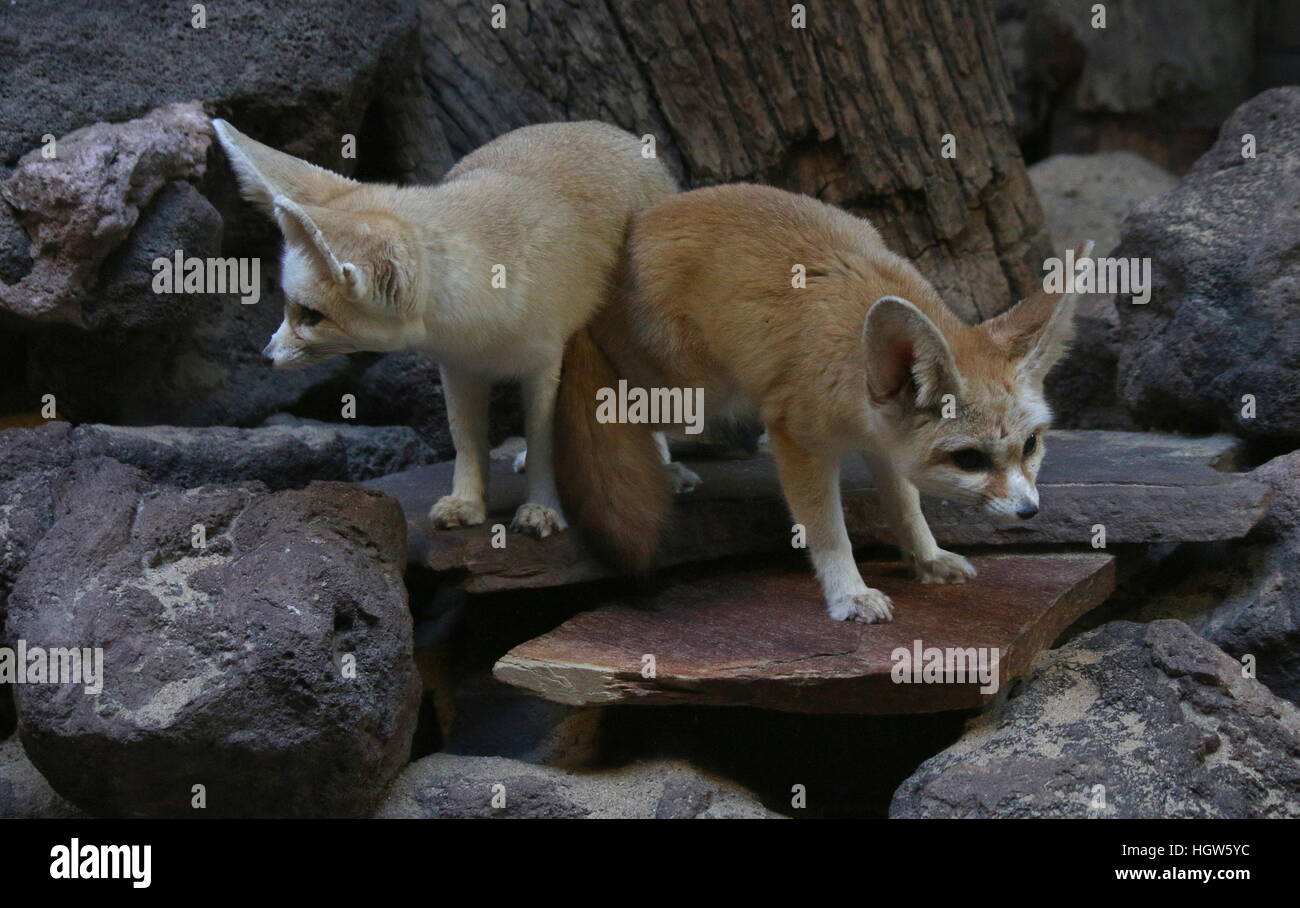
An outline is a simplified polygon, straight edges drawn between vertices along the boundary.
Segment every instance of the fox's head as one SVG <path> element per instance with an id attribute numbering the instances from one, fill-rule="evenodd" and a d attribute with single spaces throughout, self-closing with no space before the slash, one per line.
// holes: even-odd
<path id="1" fill-rule="evenodd" d="M 895 468 L 925 493 L 958 501 L 979 502 L 995 514 L 1029 519 L 1038 513 L 1037 475 L 1044 455 L 1044 435 L 1052 416 L 1043 394 L 1044 377 L 1065 351 L 1072 334 L 1074 298 L 1039 296 L 1024 300 L 1005 313 L 976 326 L 964 325 L 945 311 L 944 330 L 912 303 L 896 296 L 884 296 L 872 305 L 865 320 L 864 339 L 869 394 L 874 409 L 883 416 L 876 430 L 886 433 L 887 451 Z"/>
<path id="2" fill-rule="evenodd" d="M 414 304 L 419 291 L 418 244 L 411 224 L 373 204 L 375 192 L 383 188 L 366 186 L 250 139 L 223 120 L 214 119 L 213 126 L 239 181 L 243 196 L 277 220 L 285 241 L 280 274 L 285 300 L 284 319 L 263 352 L 277 368 L 305 368 L 333 355 L 364 351 L 388 351 L 405 348 L 420 330 Z"/>

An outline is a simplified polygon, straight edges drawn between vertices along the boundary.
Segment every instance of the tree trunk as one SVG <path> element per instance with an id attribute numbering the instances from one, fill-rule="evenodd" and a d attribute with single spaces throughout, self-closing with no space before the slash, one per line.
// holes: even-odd
<path id="1" fill-rule="evenodd" d="M 408 181 L 435 181 L 458 156 L 511 129 L 541 121 L 597 118 L 656 139 L 657 150 L 687 188 L 733 181 L 762 182 L 811 195 L 873 220 L 892 248 L 913 260 L 968 322 L 990 317 L 1040 285 L 1041 260 L 1048 252 L 1047 234 L 1015 140 L 1009 83 L 988 4 L 977 0 L 855 0 L 807 5 L 806 28 L 793 28 L 791 4 L 756 0 L 611 0 L 605 3 L 507 3 L 506 28 L 492 28 L 490 6 L 474 0 L 423 0 L 420 58 L 406 91 L 394 96 L 386 112 Z M 948 135 L 956 156 L 943 156 Z"/>

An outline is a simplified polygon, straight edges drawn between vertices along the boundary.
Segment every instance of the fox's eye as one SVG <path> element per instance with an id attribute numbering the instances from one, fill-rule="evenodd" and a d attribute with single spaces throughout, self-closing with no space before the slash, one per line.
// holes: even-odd
<path id="1" fill-rule="evenodd" d="M 1023 455 L 1027 457 L 1033 454 L 1037 447 L 1037 434 L 1032 434 L 1026 440 L 1023 449 Z"/>
<path id="2" fill-rule="evenodd" d="M 983 451 L 973 448 L 967 448 L 956 451 L 951 455 L 953 463 L 959 468 L 966 471 L 974 471 L 987 469 L 990 463 L 988 456 Z"/>
<path id="3" fill-rule="evenodd" d="M 299 305 L 299 319 L 302 324 L 310 327 L 317 325 L 324 319 L 324 315 L 320 311 Z"/>

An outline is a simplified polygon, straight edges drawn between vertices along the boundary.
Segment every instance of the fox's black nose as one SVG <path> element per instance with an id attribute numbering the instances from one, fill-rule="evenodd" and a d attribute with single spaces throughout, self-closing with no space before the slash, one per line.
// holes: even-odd
<path id="1" fill-rule="evenodd" d="M 1029 519 L 1035 516 L 1039 511 L 1039 507 L 1035 504 L 1029 504 L 1022 507 L 1016 511 L 1016 515 L 1022 519 Z"/>

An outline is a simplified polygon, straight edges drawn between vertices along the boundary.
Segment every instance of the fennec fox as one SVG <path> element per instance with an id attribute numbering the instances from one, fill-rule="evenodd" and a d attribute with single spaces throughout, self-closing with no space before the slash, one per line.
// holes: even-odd
<path id="1" fill-rule="evenodd" d="M 1073 302 L 1037 296 L 976 327 L 961 322 L 911 263 L 888 250 L 870 223 L 808 197 L 756 185 L 730 185 L 678 194 L 633 217 L 622 304 L 604 309 L 589 330 L 617 372 L 633 387 L 701 387 L 710 419 L 749 408 L 765 422 L 791 516 L 806 529 L 807 544 L 831 617 L 875 622 L 892 620 L 890 599 L 865 584 L 856 566 L 841 509 L 839 477 L 842 456 L 853 451 L 865 455 L 903 555 L 921 582 L 958 583 L 976 574 L 966 557 L 939 549 L 922 513 L 917 491 L 984 505 L 998 516 L 1029 518 L 1039 511 L 1035 479 L 1044 454 L 1043 435 L 1051 416 L 1042 391 L 1044 376 L 1062 354 L 1071 332 Z M 575 452 L 567 468 L 588 473 L 601 465 L 598 448 Z M 624 533 L 635 533 L 639 512 L 597 514 Z M 806 268 L 806 288 L 791 286 L 797 264 Z M 653 534 L 658 511 L 643 532 Z"/>
<path id="2" fill-rule="evenodd" d="M 536 125 L 509 132 L 463 158 L 437 186 L 405 187 L 359 183 L 255 142 L 221 119 L 213 123 L 247 199 L 275 218 L 285 238 L 281 276 L 286 301 L 284 319 L 264 351 L 279 368 L 305 367 L 335 354 L 408 349 L 426 350 L 439 363 L 456 457 L 452 492 L 432 505 L 430 520 L 439 528 L 483 523 L 488 472 L 488 410 L 491 385 L 501 379 L 521 380 L 529 451 L 528 500 L 517 509 L 511 529 L 543 537 L 567 527 L 553 472 L 553 413 L 565 344 L 590 319 L 616 279 L 630 214 L 677 190 L 660 161 L 644 157 L 636 137 L 599 122 Z M 616 430 L 603 440 L 631 447 L 622 458 L 656 458 L 653 442 Z M 570 345 L 579 356 L 590 339 L 584 334 Z"/>

